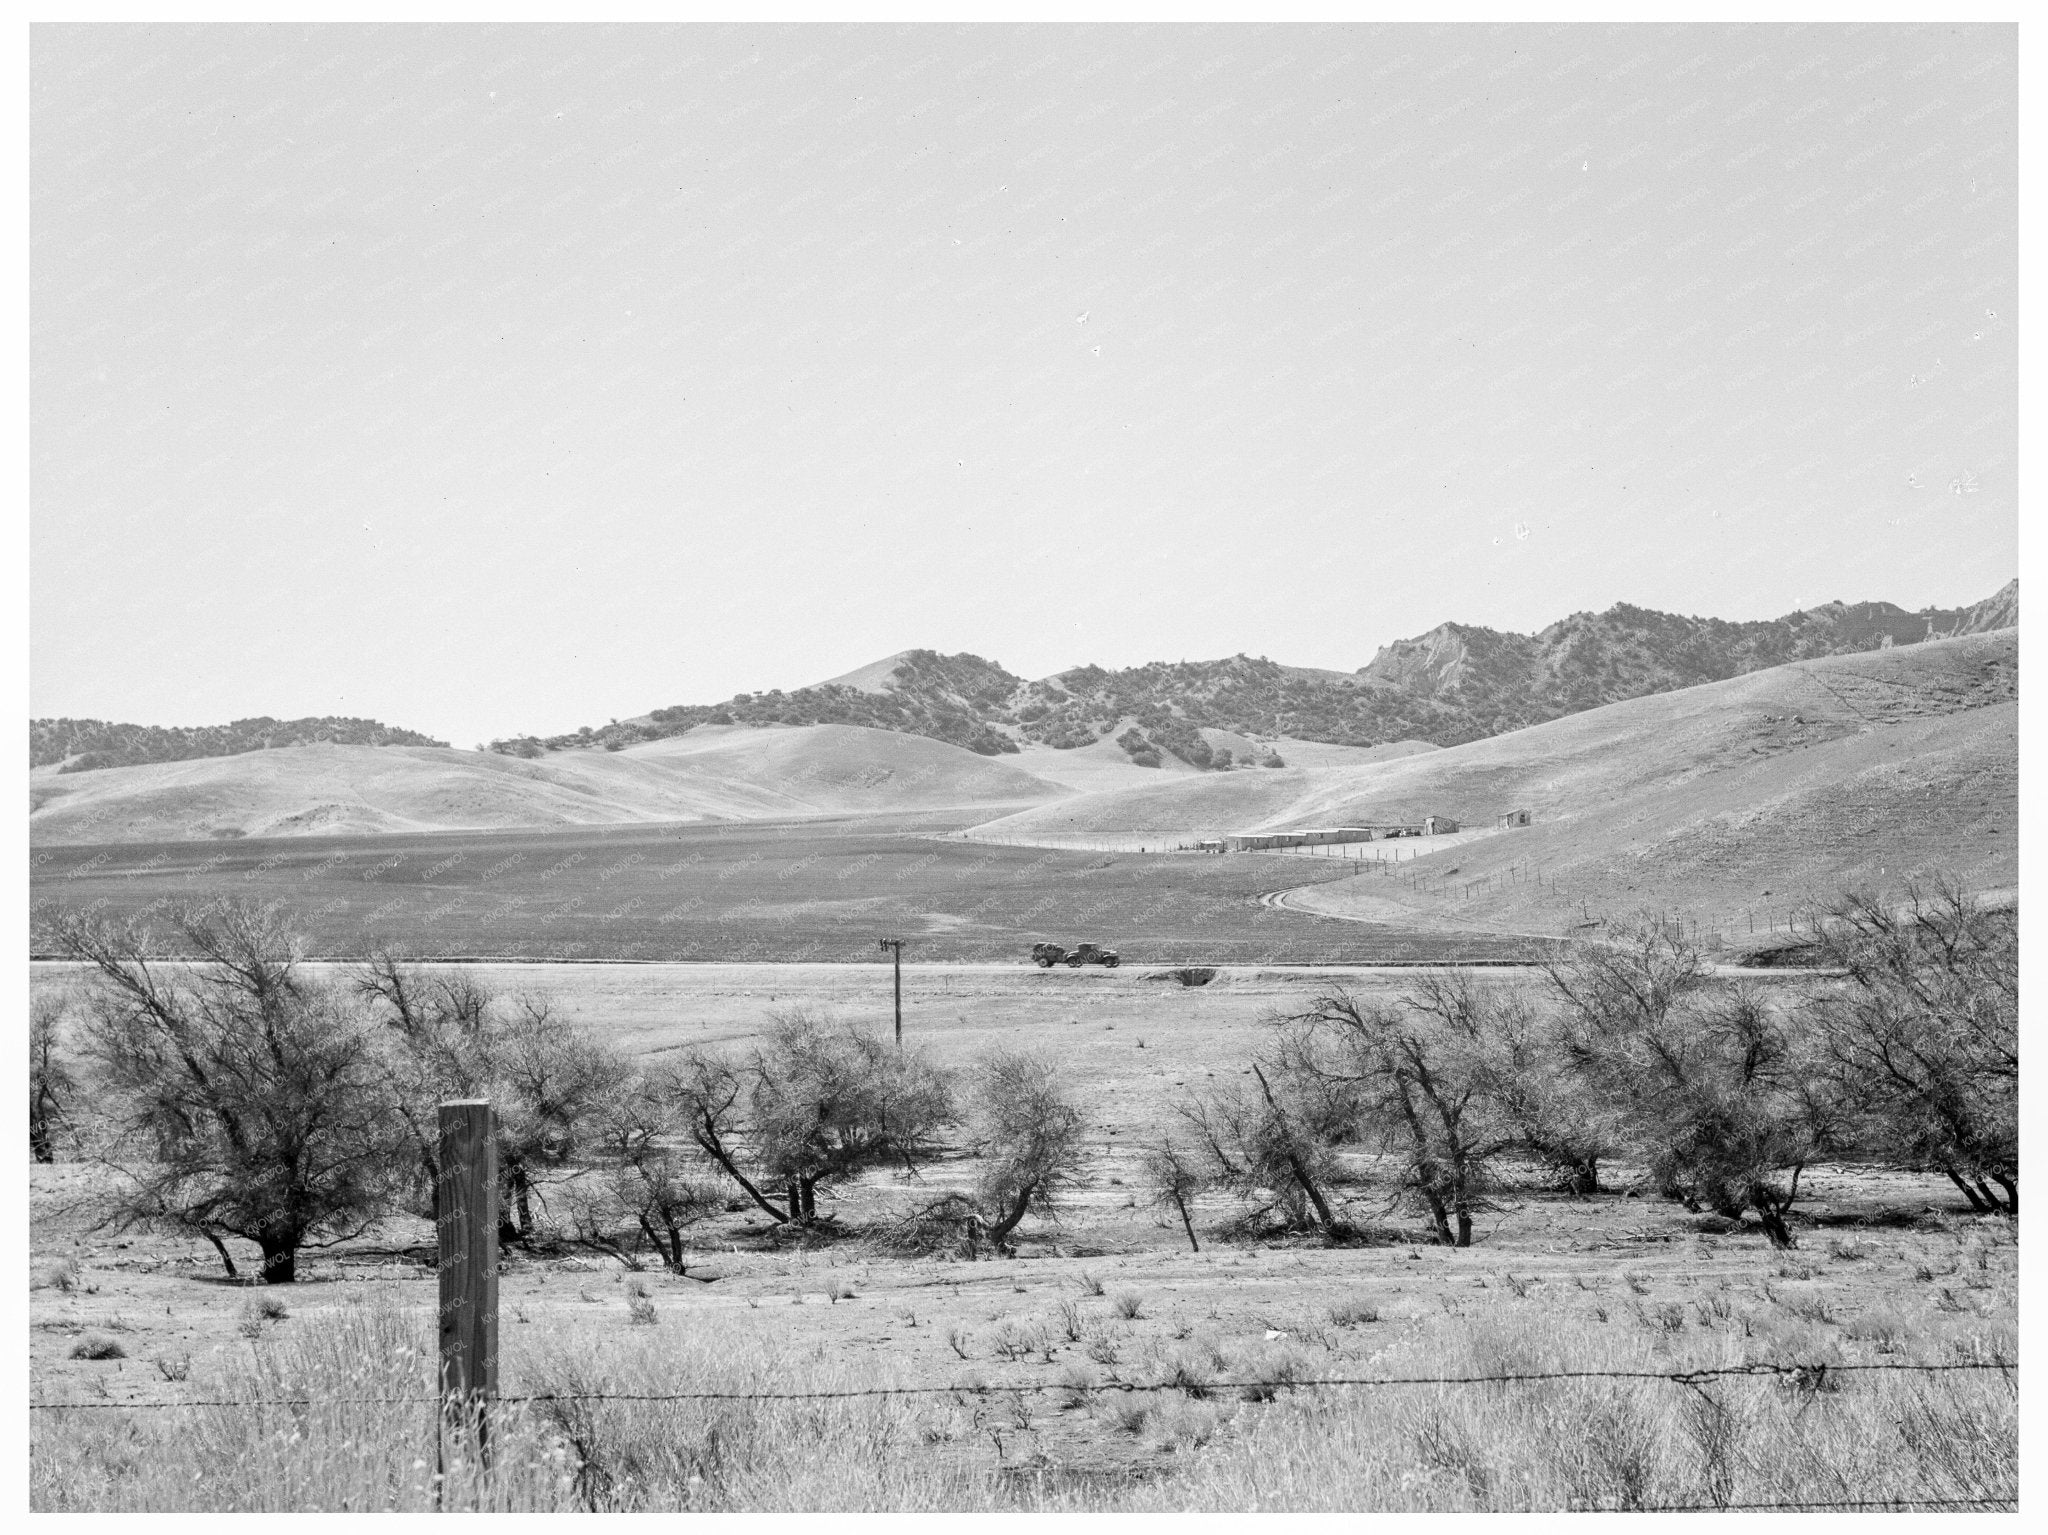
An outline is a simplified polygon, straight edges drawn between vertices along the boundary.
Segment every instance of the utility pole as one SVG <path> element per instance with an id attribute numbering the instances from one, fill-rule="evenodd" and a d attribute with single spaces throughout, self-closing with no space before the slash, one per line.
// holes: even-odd
<path id="1" fill-rule="evenodd" d="M 900 1049 L 902 1042 L 901 952 L 903 940 L 899 938 L 885 938 L 878 941 L 879 948 L 893 951 L 894 985 L 894 1032 L 896 1045 Z"/>

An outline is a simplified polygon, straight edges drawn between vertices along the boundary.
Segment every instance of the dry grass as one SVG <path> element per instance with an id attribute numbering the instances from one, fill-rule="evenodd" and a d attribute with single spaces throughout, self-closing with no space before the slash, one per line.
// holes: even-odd
<path id="1" fill-rule="evenodd" d="M 707 1224 L 688 1280 L 567 1253 L 508 1255 L 501 1298 L 505 1392 L 812 1391 L 902 1383 L 944 1387 L 934 1396 L 830 1402 L 507 1404 L 496 1423 L 501 1469 L 487 1480 L 457 1461 L 443 1494 L 451 1505 L 541 1509 L 1460 1509 L 1988 1495 L 2011 1490 L 2017 1453 L 2013 1388 L 2001 1374 L 1824 1376 L 1802 1392 L 1770 1379 L 1311 1390 L 1304 1379 L 1612 1367 L 1668 1371 L 1740 1361 L 1890 1362 L 2015 1358 L 2017 1239 L 2009 1222 L 1967 1217 L 1938 1183 L 1857 1169 L 1815 1169 L 1799 1248 L 1776 1255 L 1753 1233 L 1706 1230 L 1678 1206 L 1649 1198 L 1567 1199 L 1508 1186 L 1469 1252 L 1402 1243 L 1341 1250 L 1212 1240 L 1221 1206 L 1198 1205 L 1199 1255 L 1165 1213 L 1133 1214 L 1111 1176 L 1135 1176 L 1129 1130 L 1180 1085 L 1240 1059 L 1257 1011 L 1297 981 L 1234 974 L 1197 990 L 1132 983 L 1085 1011 L 1064 973 L 1028 1005 L 1011 984 L 962 975 L 908 1020 L 958 1059 L 988 1044 L 1051 1035 L 1091 1090 L 1092 1178 L 1056 1224 L 1028 1222 L 1015 1262 L 904 1255 L 863 1237 L 907 1196 L 882 1177 L 845 1190 L 818 1245 L 770 1241 L 744 1209 Z M 214 1253 L 195 1239 L 90 1232 L 72 1212 L 86 1169 L 32 1168 L 31 1382 L 48 1409 L 32 1414 L 32 1502 L 46 1509 L 432 1508 L 434 1449 L 428 1408 L 351 1406 L 355 1398 L 425 1392 L 435 1283 L 424 1221 L 309 1257 L 290 1292 L 226 1285 Z M 666 974 L 636 979 L 594 966 L 582 1001 L 692 1020 L 645 1029 L 635 1046 L 744 1033 L 790 975 L 741 969 L 680 992 Z M 122 1404 L 157 1399 L 253 1401 L 278 1395 L 320 1406 L 145 1411 Z M 70 1359 L 71 1345 L 91 1333 L 114 1335 L 129 1360 Z M 963 1170 L 940 1164 L 927 1181 L 945 1187 Z"/>
<path id="2" fill-rule="evenodd" d="M 1313 1366 L 1287 1343 L 1228 1348 L 1204 1330 L 1150 1337 L 1108 1381 L 1075 1362 L 1032 1376 L 1050 1389 L 1025 1395 L 968 1374 L 951 1394 L 813 1401 L 653 1402 L 597 1398 L 683 1392 L 812 1392 L 906 1383 L 875 1367 L 713 1329 L 664 1328 L 637 1336 L 601 1313 L 539 1334 L 508 1367 L 506 1394 L 555 1393 L 559 1401 L 500 1405 L 493 1424 L 497 1468 L 485 1474 L 458 1455 L 437 1485 L 430 1409 L 359 1403 L 426 1393 L 430 1369 L 428 1313 L 374 1304 L 346 1305 L 265 1334 L 208 1379 L 176 1386 L 197 1398 L 304 1403 L 148 1412 L 111 1407 L 35 1414 L 31 1493 L 36 1509 L 272 1510 L 481 1508 L 542 1510 L 1057 1509 L 1119 1510 L 1652 1508 L 1674 1504 L 1959 1499 L 2007 1493 L 2017 1486 L 2016 1396 L 2012 1374 L 1846 1374 L 1815 1380 L 1614 1381 L 1301 1389 L 1314 1374 L 1486 1375 L 1593 1369 L 1677 1371 L 1761 1360 L 1954 1362 L 2016 1359 L 2011 1254 L 1993 1267 L 1983 1307 L 1962 1323 L 1925 1300 L 1912 1316 L 1882 1312 L 1884 1327 L 1836 1327 L 1756 1290 L 1718 1304 L 1618 1310 L 1605 1322 L 1581 1291 L 1568 1303 L 1482 1290 L 1458 1315 L 1419 1315 L 1365 1366 Z M 1068 1476 L 1031 1451 L 1053 1418 L 1164 1471 L 1150 1478 Z M 1045 1340 L 1009 1323 L 996 1335 L 1019 1344 L 1013 1363 L 1037 1365 Z M 1134 1393 L 1112 1389 L 1120 1378 L 1168 1388 Z"/>

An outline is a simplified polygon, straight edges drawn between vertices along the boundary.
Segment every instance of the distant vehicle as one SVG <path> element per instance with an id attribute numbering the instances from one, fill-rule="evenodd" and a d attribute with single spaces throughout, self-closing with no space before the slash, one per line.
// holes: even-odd
<path id="1" fill-rule="evenodd" d="M 1120 960 L 1117 952 L 1091 943 L 1082 943 L 1071 951 L 1060 945 L 1048 942 L 1034 945 L 1030 955 L 1040 968 L 1047 968 L 1063 962 L 1071 968 L 1079 968 L 1091 962 L 1111 968 L 1118 967 Z"/>

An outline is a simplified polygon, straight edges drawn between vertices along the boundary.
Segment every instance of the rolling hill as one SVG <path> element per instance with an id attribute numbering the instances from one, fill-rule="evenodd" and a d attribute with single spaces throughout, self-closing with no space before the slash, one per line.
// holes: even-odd
<path id="1" fill-rule="evenodd" d="M 1483 829 L 1510 808 L 1533 811 L 1534 826 L 1455 843 L 1392 878 L 1361 877 L 1300 894 L 1292 904 L 1325 914 L 1557 933 L 1594 915 L 1647 907 L 1682 908 L 1712 917 L 1774 909 L 1852 879 L 1893 882 L 1912 874 L 1952 868 L 1975 887 L 2011 886 L 2017 879 L 2017 631 L 2007 630 L 1779 666 L 1724 681 L 1617 703 L 1483 740 L 1370 766 L 1298 766 L 1271 773 L 1189 776 L 1037 806 L 974 828 L 970 836 L 1022 840 L 1137 836 L 1169 843 L 1240 831 L 1449 815 Z"/>
<path id="2" fill-rule="evenodd" d="M 1738 622 L 1675 615 L 1619 604 L 1600 614 L 1577 613 L 1529 636 L 1454 623 L 1385 647 L 1356 672 L 1296 667 L 1242 655 L 1211 661 L 1158 662 L 1115 670 L 1086 664 L 1031 682 L 980 656 L 908 649 L 809 688 L 740 695 L 720 704 L 674 705 L 632 719 L 552 737 L 523 736 L 490 743 L 495 752 L 533 758 L 560 751 L 678 736 L 707 725 L 843 723 L 924 735 L 988 755 L 1014 754 L 1033 744 L 1069 751 L 1118 740 L 1135 759 L 1173 759 L 1199 770 L 1246 765 L 1242 751 L 1221 755 L 1218 732 L 1243 737 L 1260 756 L 1276 737 L 1366 748 L 1409 740 L 1451 746 L 1630 698 L 1654 695 L 1797 661 L 1865 652 L 2011 627 L 2018 622 L 2017 581 L 1969 608 L 1909 611 L 1886 602 L 1830 603 L 1769 620 Z"/>
<path id="3" fill-rule="evenodd" d="M 622 750 L 560 753 L 540 761 L 440 747 L 321 745 L 77 774 L 31 773 L 30 835 L 36 843 L 117 842 L 781 818 L 978 805 L 1007 806 L 1059 797 L 1071 791 L 1010 765 L 919 736 L 840 725 L 776 729 L 711 728 Z"/>

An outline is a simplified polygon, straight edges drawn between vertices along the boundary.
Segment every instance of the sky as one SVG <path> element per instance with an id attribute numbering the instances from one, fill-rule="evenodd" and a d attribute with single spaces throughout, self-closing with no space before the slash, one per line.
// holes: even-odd
<path id="1" fill-rule="evenodd" d="M 1523 631 L 1615 603 L 1746 620 L 1836 600 L 1962 606 L 2016 575 L 2016 32 L 2010 27 L 448 27 L 42 26 L 31 38 L 31 712 L 171 725 L 322 714 L 364 715 L 467 745 L 824 680 L 906 647 L 976 652 L 1022 675 L 1238 654 L 1355 671 L 1383 644 L 1452 621 Z"/>

